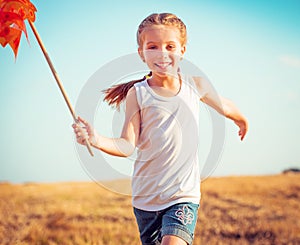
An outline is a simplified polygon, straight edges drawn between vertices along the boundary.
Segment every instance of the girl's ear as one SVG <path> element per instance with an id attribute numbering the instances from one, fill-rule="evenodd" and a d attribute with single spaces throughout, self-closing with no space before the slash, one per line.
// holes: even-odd
<path id="1" fill-rule="evenodd" d="M 186 45 L 183 45 L 181 48 L 181 59 L 183 59 L 183 57 L 186 51 Z"/>
<path id="2" fill-rule="evenodd" d="M 139 46 L 138 51 L 139 55 L 143 62 L 145 62 L 145 60 L 143 52 L 141 48 Z"/>

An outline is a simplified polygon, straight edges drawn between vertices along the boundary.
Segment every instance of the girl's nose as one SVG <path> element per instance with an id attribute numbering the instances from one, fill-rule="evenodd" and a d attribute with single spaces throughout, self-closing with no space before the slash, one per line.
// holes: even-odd
<path id="1" fill-rule="evenodd" d="M 165 58 L 169 57 L 168 56 L 168 54 L 167 50 L 162 49 L 162 50 L 159 51 L 159 53 L 160 57 Z"/>

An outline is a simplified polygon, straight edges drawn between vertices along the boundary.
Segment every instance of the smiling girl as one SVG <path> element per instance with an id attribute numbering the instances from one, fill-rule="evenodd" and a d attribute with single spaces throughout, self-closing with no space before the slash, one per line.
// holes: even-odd
<path id="1" fill-rule="evenodd" d="M 187 37 L 185 24 L 174 14 L 164 13 L 160 14 L 153 14 L 144 19 L 139 26 L 137 34 L 138 52 L 143 62 L 147 63 L 150 73 L 139 80 L 117 85 L 105 91 L 106 95 L 105 99 L 109 104 L 118 106 L 126 97 L 126 105 L 125 120 L 120 138 L 107 138 L 97 133 L 88 122 L 79 117 L 79 121 L 84 125 L 73 124 L 78 143 L 84 144 L 87 139 L 93 147 L 115 156 L 126 157 L 130 156 L 137 147 L 138 151 L 134 166 L 134 170 L 132 182 L 132 198 L 133 206 L 140 233 L 142 244 L 192 244 L 195 230 L 200 199 L 200 176 L 198 164 L 198 134 L 199 102 L 201 101 L 212 107 L 222 115 L 232 120 L 239 128 L 239 135 L 242 141 L 245 136 L 248 128 L 247 120 L 230 100 L 218 96 L 208 81 L 201 77 L 194 77 L 180 73 L 179 65 L 186 50 Z"/>

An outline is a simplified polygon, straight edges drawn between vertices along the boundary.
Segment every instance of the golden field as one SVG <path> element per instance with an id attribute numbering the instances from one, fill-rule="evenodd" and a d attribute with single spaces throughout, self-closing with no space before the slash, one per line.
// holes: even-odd
<path id="1" fill-rule="evenodd" d="M 84 183 L 68 183 L 38 184 L 34 183 L 20 184 L 0 183 L 0 245 L 34 244 L 41 245 L 54 244 L 65 245 L 102 244 L 113 245 L 140 244 L 138 235 L 138 231 L 132 209 L 130 196 L 118 194 L 110 191 L 93 182 Z M 202 197 L 194 245 L 204 244 L 211 245 L 217 244 L 240 245 L 246 244 L 279 245 L 284 244 L 295 245 L 300 244 L 300 175 L 291 173 L 271 176 L 247 177 L 233 177 L 211 178 L 203 182 L 201 187 Z M 110 185 L 122 185 L 126 189 L 129 185 L 123 181 L 110 183 Z"/>

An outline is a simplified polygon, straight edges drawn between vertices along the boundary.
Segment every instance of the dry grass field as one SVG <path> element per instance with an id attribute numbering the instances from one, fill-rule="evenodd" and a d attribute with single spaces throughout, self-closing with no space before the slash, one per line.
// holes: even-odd
<path id="1" fill-rule="evenodd" d="M 20 184 L 0 183 L 0 244 L 7 245 L 31 244 L 42 245 L 53 244 L 66 245 L 101 244 L 114 245 L 139 244 L 138 232 L 131 206 L 131 200 L 129 196 L 114 193 L 101 187 L 97 183 L 92 182 L 88 183 L 70 183 L 38 184 L 34 183 Z M 233 177 L 211 178 L 202 183 L 202 198 L 194 244 L 212 245 L 216 244 L 241 245 L 246 244 L 279 245 L 284 244 L 295 245 L 300 244 L 300 174 L 284 174 L 273 176 L 251 177 Z M 124 185 L 124 182 L 114 182 L 113 185 Z"/>

